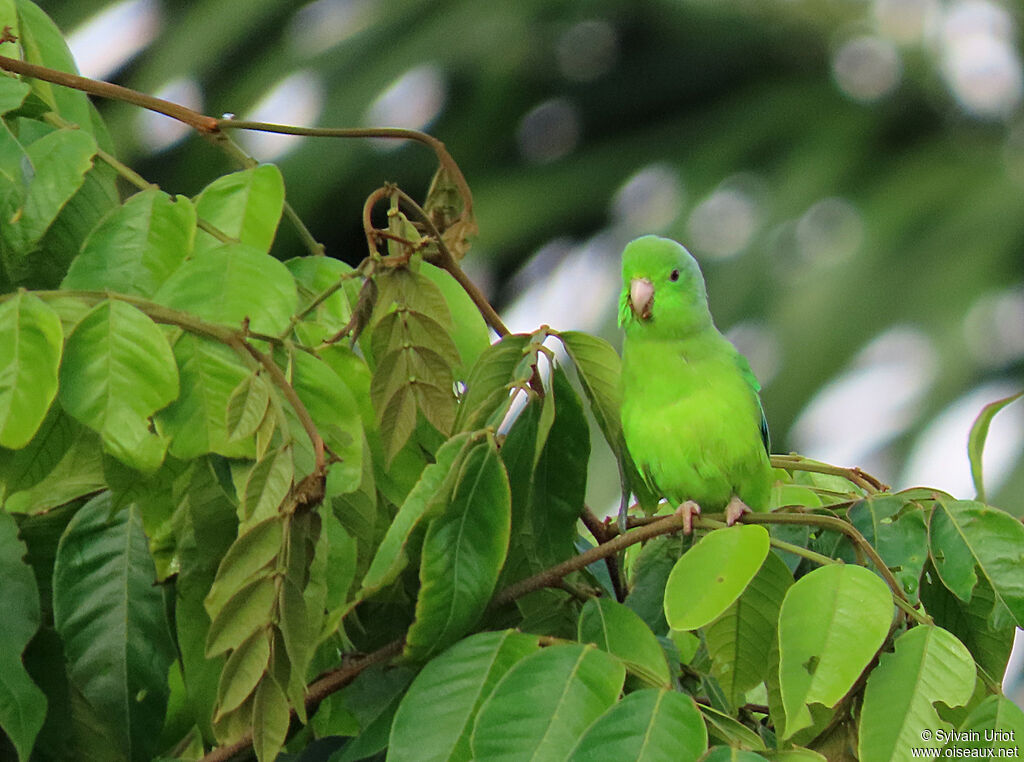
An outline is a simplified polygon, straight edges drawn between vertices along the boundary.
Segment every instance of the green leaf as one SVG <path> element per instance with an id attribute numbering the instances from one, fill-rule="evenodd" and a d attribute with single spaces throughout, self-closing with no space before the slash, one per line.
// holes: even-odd
<path id="1" fill-rule="evenodd" d="M 258 166 L 219 177 L 204 189 L 195 200 L 198 217 L 241 243 L 265 253 L 270 250 L 283 209 L 284 197 L 284 182 L 279 170 L 275 165 L 263 164 Z M 196 239 L 196 254 L 216 249 L 221 243 L 204 231 Z"/>
<path id="2" fill-rule="evenodd" d="M 29 144 L 25 149 L 29 164 L 28 187 L 17 208 L 2 209 L 5 223 L 0 230 L 0 236 L 22 266 L 8 267 L 15 275 L 14 279 L 19 280 L 18 273 L 31 265 L 24 260 L 40 241 L 64 207 L 83 184 L 85 175 L 91 167 L 97 148 L 94 138 L 84 130 L 60 129 L 49 133 Z"/>
<path id="3" fill-rule="evenodd" d="M 266 631 L 256 631 L 231 653 L 225 664 L 220 680 L 218 694 L 216 719 L 236 709 L 249 697 L 266 674 L 271 656 L 270 640 Z"/>
<path id="4" fill-rule="evenodd" d="M 441 514 L 431 522 L 424 540 L 420 570 L 421 586 L 416 605 L 415 621 L 408 631 L 405 649 L 407 656 L 416 660 L 425 660 L 458 640 L 475 624 L 490 600 L 508 550 L 510 527 L 510 494 L 507 475 L 492 439 L 477 445 L 467 454 L 450 502 Z"/>
<path id="5" fill-rule="evenodd" d="M 298 300 L 295 283 L 290 273 L 282 263 L 259 248 L 243 243 L 200 248 L 197 241 L 195 255 L 183 263 L 163 284 L 152 297 L 156 302 L 194 315 L 206 321 L 238 327 L 248 318 L 251 331 L 266 334 L 279 334 L 288 328 Z"/>
<path id="6" fill-rule="evenodd" d="M 537 638 L 510 630 L 487 632 L 468 637 L 428 662 L 412 683 L 398 708 L 392 727 L 387 758 L 393 762 L 454 762 L 470 760 L 470 734 L 479 709 L 503 676 L 520 660 L 538 650 Z"/>
<path id="7" fill-rule="evenodd" d="M 196 231 L 196 212 L 191 202 L 183 196 L 173 197 L 157 189 L 149 189 L 137 193 L 105 216 L 93 230 L 83 244 L 81 252 L 73 261 L 61 285 L 62 289 L 105 290 L 145 297 L 151 297 L 191 253 Z"/>
<path id="8" fill-rule="evenodd" d="M 701 705 L 699 708 L 704 718 L 709 736 L 712 740 L 717 740 L 735 747 L 748 747 L 761 751 L 765 750 L 765 744 L 759 735 L 734 718 L 709 706 Z"/>
<path id="9" fill-rule="evenodd" d="M 21 762 L 27 762 L 47 713 L 47 698 L 32 680 L 22 663 L 22 654 L 39 627 L 41 619 L 38 587 L 32 570 L 24 561 L 27 549 L 18 535 L 18 527 L 13 518 L 0 511 L 0 579 L 4 580 L 0 588 L 0 606 L 4 612 L 3 625 L 0 629 L 0 728 L 11 741 Z"/>
<path id="10" fill-rule="evenodd" d="M 677 630 L 692 630 L 706 625 L 722 614 L 739 596 L 758 572 L 770 549 L 770 539 L 766 529 L 757 525 L 745 525 L 710 532 L 678 560 L 673 568 L 666 585 L 664 603 L 665 615 L 670 627 Z"/>
<path id="11" fill-rule="evenodd" d="M 281 551 L 284 537 L 282 519 L 275 515 L 249 527 L 239 535 L 224 555 L 217 569 L 216 577 L 205 600 L 205 607 L 211 619 L 216 618 L 228 600 L 257 576 L 264 576 L 268 567 L 276 558 Z"/>
<path id="12" fill-rule="evenodd" d="M 359 598 L 364 598 L 394 581 L 409 562 L 406 548 L 412 534 L 423 520 L 439 510 L 450 500 L 455 480 L 461 469 L 462 460 L 471 440 L 471 434 L 466 432 L 452 437 L 437 451 L 435 463 L 426 466 L 416 484 L 406 498 L 379 545 L 363 580 Z"/>
<path id="13" fill-rule="evenodd" d="M 294 476 L 294 466 L 291 447 L 286 445 L 272 450 L 254 465 L 246 480 L 240 506 L 240 515 L 245 522 L 253 523 L 277 516 L 279 507 L 291 489 Z"/>
<path id="14" fill-rule="evenodd" d="M 187 333 L 178 337 L 173 349 L 179 373 L 180 396 L 166 408 L 159 412 L 156 419 L 161 432 L 170 438 L 169 451 L 176 458 L 187 460 L 212 452 L 228 457 L 254 457 L 255 449 L 252 441 L 231 441 L 227 428 L 226 413 L 229 400 L 236 387 L 251 375 L 234 350 L 224 344 Z"/>
<path id="15" fill-rule="evenodd" d="M 28 83 L 11 77 L 4 77 L 0 84 L 0 114 L 6 114 L 11 111 L 18 109 L 30 92 L 31 88 Z"/>
<path id="16" fill-rule="evenodd" d="M 936 624 L 952 633 L 969 649 L 979 666 L 996 679 L 1005 673 L 1013 645 L 1016 628 L 1012 621 L 1008 621 L 993 629 L 988 621 L 995 603 L 994 593 L 983 576 L 973 590 L 970 602 L 965 604 L 946 588 L 937 577 L 933 568 L 929 573 L 931 581 L 926 580 L 921 589 L 921 601 Z"/>
<path id="17" fill-rule="evenodd" d="M 225 415 L 225 430 L 229 441 L 236 441 L 253 435 L 263 421 L 270 403 L 270 390 L 267 382 L 258 373 L 250 373 L 239 382 L 228 397 Z"/>
<path id="18" fill-rule="evenodd" d="M 972 424 L 968 440 L 968 453 L 971 469 L 971 473 L 976 492 L 976 500 L 982 503 L 986 501 L 983 479 L 983 452 L 991 421 L 998 412 L 1008 405 L 1024 396 L 1024 391 L 987 404 Z"/>
<path id="19" fill-rule="evenodd" d="M 709 750 L 707 754 L 700 758 L 701 762 L 768 762 L 767 758 L 755 752 L 735 748 L 727 746 L 715 746 Z"/>
<path id="20" fill-rule="evenodd" d="M 628 670 L 654 687 L 668 687 L 671 683 L 669 667 L 663 650 L 652 632 L 636 613 L 624 605 L 606 598 L 592 598 L 584 606 L 580 614 L 578 629 L 578 641 L 585 643 L 590 643 L 620 658 Z"/>
<path id="21" fill-rule="evenodd" d="M 786 717 L 785 728 L 778 733 L 780 738 L 787 738 L 813 722 L 808 705 L 815 702 L 831 708 L 844 696 L 883 643 L 892 621 L 893 605 L 890 590 L 880 578 L 863 567 L 843 563 L 818 568 L 798 580 L 787 592 L 782 605 L 778 624 L 780 660 L 779 671 L 780 689 Z"/>
<path id="22" fill-rule="evenodd" d="M 862 762 L 884 762 L 911 759 L 911 750 L 917 748 L 941 748 L 940 731 L 948 732 L 953 727 L 941 719 L 932 704 L 941 701 L 951 708 L 965 704 L 972 695 L 975 678 L 975 667 L 970 653 L 952 634 L 938 627 L 918 626 L 900 635 L 894 642 L 895 652 L 882 654 L 878 665 L 868 677 L 860 716 L 858 754 Z M 932 737 L 924 737 L 923 730 L 931 731 Z"/>
<path id="23" fill-rule="evenodd" d="M 471 738 L 473 757 L 491 761 L 530 759 L 565 759 L 589 726 L 616 701 L 624 681 L 625 670 L 621 662 L 605 652 L 590 646 L 573 644 L 548 647 L 523 658 L 506 673 L 479 711 Z"/>
<path id="24" fill-rule="evenodd" d="M 132 306 L 116 300 L 106 300 L 95 306 L 77 325 L 67 340 L 60 372 L 60 401 L 66 411 L 87 426 L 100 433 L 105 449 L 127 465 L 143 470 L 151 470 L 162 461 L 162 445 L 155 465 L 148 449 L 156 439 L 148 430 L 150 416 L 176 398 L 179 392 L 178 372 L 171 349 L 163 333 L 150 318 Z"/>
<path id="25" fill-rule="evenodd" d="M 0 489 L 4 509 L 11 513 L 36 513 L 53 508 L 81 496 L 98 491 L 105 485 L 102 463 L 102 455 L 99 437 L 69 416 L 57 405 L 53 405 L 36 434 L 26 447 L 15 451 L 0 449 Z"/>
<path id="26" fill-rule="evenodd" d="M 277 598 L 275 579 L 270 576 L 261 576 L 242 586 L 226 601 L 212 620 L 207 636 L 206 649 L 206 658 L 212 658 L 237 647 L 253 633 L 270 625 L 272 611 Z"/>
<path id="27" fill-rule="evenodd" d="M 469 370 L 490 344 L 490 335 L 488 327 L 476 305 L 459 283 L 446 271 L 425 262 L 420 272 L 437 286 L 444 296 L 452 317 L 451 337 L 458 350 L 460 361 L 454 368 L 456 379 L 465 380 Z"/>
<path id="28" fill-rule="evenodd" d="M 615 704 L 593 723 L 577 743 L 568 759 L 574 762 L 584 762 L 597 759 L 632 760 L 639 762 L 659 762 L 663 760 L 697 760 L 706 751 L 708 739 L 706 727 L 693 699 L 686 695 L 666 689 L 647 689 L 633 692 Z"/>
<path id="29" fill-rule="evenodd" d="M 285 265 L 296 280 L 299 290 L 299 313 L 311 310 L 296 327 L 296 334 L 306 346 L 315 346 L 327 338 L 335 335 L 348 324 L 352 316 L 352 306 L 358 297 L 359 280 L 350 276 L 353 271 L 351 266 L 341 260 L 325 256 L 305 256 L 286 260 Z M 335 288 L 341 283 L 340 287 L 313 307 L 313 303 L 331 288 Z"/>
<path id="30" fill-rule="evenodd" d="M 54 565 L 53 588 L 54 623 L 64 645 L 70 679 L 92 707 L 123 753 L 131 759 L 148 759 L 154 751 L 164 719 L 168 695 L 167 671 L 176 656 L 169 637 L 162 592 L 155 582 L 155 570 L 142 524 L 139 506 L 133 504 L 112 514 L 110 493 L 103 493 L 84 505 L 70 521 L 59 544 Z"/>
<path id="31" fill-rule="evenodd" d="M 990 617 L 991 627 L 998 629 L 1011 620 L 1019 627 L 1024 626 L 1024 574 L 1020 574 L 1024 564 L 1024 527 L 1019 520 L 1000 510 L 971 501 L 939 499 L 935 501 L 929 524 L 929 541 L 931 558 L 943 583 L 962 601 L 969 602 L 978 580 L 978 571 L 993 589 L 995 601 Z"/>
<path id="32" fill-rule="evenodd" d="M 1003 695 L 989 695 L 972 710 L 959 729 L 961 735 L 955 742 L 955 746 L 961 749 L 996 749 L 995 758 L 1000 756 L 999 750 L 1006 750 L 1011 753 L 1002 752 L 1005 757 L 1016 757 L 1019 753 L 1021 739 L 1024 738 L 1024 711 L 1012 701 Z M 971 738 L 974 732 L 978 735 L 976 739 Z"/>
<path id="33" fill-rule="evenodd" d="M 348 387 L 329 365 L 318 358 L 303 352 L 298 351 L 292 354 L 293 370 L 292 385 L 314 421 L 321 436 L 327 445 L 341 460 L 331 465 L 333 476 L 350 487 L 345 492 L 354 491 L 358 486 L 362 475 L 363 431 L 361 415 L 355 398 Z"/>
<path id="34" fill-rule="evenodd" d="M 497 406 L 509 398 L 509 383 L 512 373 L 522 357 L 523 352 L 529 341 L 529 335 L 518 334 L 506 336 L 483 352 L 472 368 L 466 381 L 466 390 L 458 410 L 454 431 L 474 430 L 481 427 L 494 411 Z"/>
<path id="35" fill-rule="evenodd" d="M 63 334 L 59 318 L 44 302 L 30 293 L 20 291 L 0 304 L 0 336 L 4 337 L 0 345 L 0 446 L 15 449 L 25 447 L 35 435 L 44 419 L 57 392 L 58 384 L 58 372 L 63 344 Z"/>
<path id="36" fill-rule="evenodd" d="M 643 545 L 633 562 L 629 593 L 624 603 L 637 613 L 656 635 L 665 635 L 670 629 L 665 618 L 664 600 L 666 583 L 673 568 L 680 556 L 681 548 L 679 538 L 662 536 L 654 538 Z"/>
<path id="37" fill-rule="evenodd" d="M 255 692 L 252 711 L 253 748 L 259 762 L 274 762 L 283 747 L 286 739 L 290 720 L 289 706 L 286 696 L 275 680 L 268 677 L 261 681 Z"/>
<path id="38" fill-rule="evenodd" d="M 718 681 L 731 705 L 736 706 L 742 703 L 744 693 L 765 680 L 770 662 L 771 648 L 783 599 L 794 580 L 788 568 L 777 554 L 770 552 L 758 572 L 738 599 L 719 617 L 707 626 L 705 634 L 709 656 L 712 660 L 712 673 Z"/>
<path id="39" fill-rule="evenodd" d="M 875 548 L 901 585 L 904 592 L 912 603 L 917 603 L 921 574 L 928 555 L 927 529 L 923 512 L 912 503 L 908 504 L 904 498 L 894 495 L 883 494 L 857 503 L 848 510 L 847 518 Z"/>

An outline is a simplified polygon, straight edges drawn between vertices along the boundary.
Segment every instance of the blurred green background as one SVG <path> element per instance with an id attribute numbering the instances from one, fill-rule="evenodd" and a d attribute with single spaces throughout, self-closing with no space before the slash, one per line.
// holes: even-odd
<path id="1" fill-rule="evenodd" d="M 426 129 L 445 141 L 474 190 L 480 234 L 465 265 L 516 329 L 581 328 L 619 341 L 614 321 L 620 247 L 634 236 L 652 231 L 678 238 L 702 261 L 718 326 L 747 354 L 761 379 L 776 452 L 793 450 L 837 464 L 861 466 L 897 488 L 922 484 L 973 497 L 965 448 L 968 427 L 983 405 L 1021 389 L 1024 364 L 1024 164 L 1020 8 L 992 0 L 650 0 L 634 2 L 599 0 L 459 0 L 171 1 L 52 0 L 40 3 L 68 35 L 83 73 L 119 82 L 217 115 L 319 126 L 394 125 Z M 249 135 L 245 147 L 284 170 L 290 200 L 331 255 L 355 262 L 366 254 L 359 219 L 364 196 L 386 180 L 422 197 L 434 167 L 432 154 L 418 145 Z M 100 103 L 123 159 L 170 192 L 193 194 L 231 166 L 218 150 L 163 118 L 115 103 Z M 985 464 L 991 502 L 1024 514 L 1024 401 L 995 418 Z M 610 503 L 615 481 L 599 456 L 591 491 L 597 504 Z M 283 258 L 300 253 L 297 237 L 284 228 L 276 253 Z"/>

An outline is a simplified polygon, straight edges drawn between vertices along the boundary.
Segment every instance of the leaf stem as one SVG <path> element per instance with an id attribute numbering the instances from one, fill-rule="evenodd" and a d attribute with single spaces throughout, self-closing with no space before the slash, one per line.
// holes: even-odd
<path id="1" fill-rule="evenodd" d="M 770 455 L 771 465 L 791 472 L 797 470 L 839 476 L 845 478 L 863 489 L 870 494 L 884 491 L 888 491 L 889 487 L 873 476 L 863 471 L 858 467 L 845 468 L 817 462 L 795 454 L 784 455 L 780 454 Z"/>

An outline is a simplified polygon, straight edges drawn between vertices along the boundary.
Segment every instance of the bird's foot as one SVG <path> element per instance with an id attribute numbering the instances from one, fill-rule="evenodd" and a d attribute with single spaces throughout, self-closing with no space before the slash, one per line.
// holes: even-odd
<path id="1" fill-rule="evenodd" d="M 736 524 L 740 517 L 747 513 L 751 513 L 751 509 L 738 497 L 734 496 L 727 505 L 725 511 L 726 522 L 727 526 L 732 526 Z"/>
<path id="2" fill-rule="evenodd" d="M 691 534 L 693 527 L 693 516 L 701 514 L 701 508 L 697 503 L 691 500 L 687 500 L 678 507 L 674 514 L 682 518 L 683 528 L 684 534 Z"/>

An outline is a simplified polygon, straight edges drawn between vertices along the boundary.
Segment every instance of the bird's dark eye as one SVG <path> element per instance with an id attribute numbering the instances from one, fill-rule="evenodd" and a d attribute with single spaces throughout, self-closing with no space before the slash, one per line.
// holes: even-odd
<path id="1" fill-rule="evenodd" d="M 670 281 L 675 282 L 679 280 L 680 274 L 679 269 L 673 269 L 670 274 Z"/>

